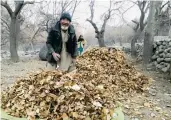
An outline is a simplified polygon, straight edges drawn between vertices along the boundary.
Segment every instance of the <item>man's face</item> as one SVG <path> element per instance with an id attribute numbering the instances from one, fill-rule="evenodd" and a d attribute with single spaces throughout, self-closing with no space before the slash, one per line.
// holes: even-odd
<path id="1" fill-rule="evenodd" d="M 61 29 L 64 30 L 68 30 L 70 23 L 71 22 L 67 19 L 61 19 L 60 24 L 61 22 Z"/>

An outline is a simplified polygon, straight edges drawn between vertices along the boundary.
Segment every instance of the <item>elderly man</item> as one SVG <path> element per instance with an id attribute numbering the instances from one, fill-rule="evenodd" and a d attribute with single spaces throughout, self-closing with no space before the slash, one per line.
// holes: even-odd
<path id="1" fill-rule="evenodd" d="M 77 40 L 74 28 L 70 23 L 71 23 L 71 17 L 69 13 L 63 13 L 60 18 L 60 22 L 59 20 L 54 27 L 51 30 L 48 35 L 47 41 L 46 43 L 48 50 L 47 56 L 47 60 L 49 64 L 48 63 L 48 68 L 50 68 L 52 70 L 59 67 L 59 69 L 65 71 L 69 71 L 70 68 L 74 66 L 77 53 Z"/>

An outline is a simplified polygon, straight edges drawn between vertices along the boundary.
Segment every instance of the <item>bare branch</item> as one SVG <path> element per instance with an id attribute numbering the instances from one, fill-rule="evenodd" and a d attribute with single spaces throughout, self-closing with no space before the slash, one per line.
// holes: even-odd
<path id="1" fill-rule="evenodd" d="M 72 5 L 71 7 L 67 9 L 67 11 L 71 11 L 72 9 Z"/>
<path id="2" fill-rule="evenodd" d="M 77 6 L 80 4 L 81 0 L 79 1 L 76 0 L 74 6 L 71 16 L 72 18 L 73 16 L 73 15 Z"/>
<path id="3" fill-rule="evenodd" d="M 150 4 L 147 4 L 146 9 L 145 7 L 144 13 L 147 13 L 148 9 L 149 11 Z"/>
<path id="4" fill-rule="evenodd" d="M 73 1 L 69 1 L 71 2 L 66 2 L 65 10 L 66 9 Z"/>
<path id="5" fill-rule="evenodd" d="M 61 15 L 63 13 L 64 9 L 64 7 L 63 3 L 64 5 L 63 1 L 64 0 L 62 0 L 61 5 L 62 10 L 61 11 Z"/>
<path id="6" fill-rule="evenodd" d="M 18 3 L 16 8 L 14 12 L 15 15 L 19 15 L 18 14 L 24 6 L 24 5 L 29 4 L 34 4 L 34 1 L 25 1 L 27 2 L 21 1 L 15 1 Z"/>
<path id="7" fill-rule="evenodd" d="M 104 20 L 100 33 L 101 31 L 101 33 L 105 31 L 106 24 L 109 18 L 108 18 L 104 19 Z"/>
<path id="8" fill-rule="evenodd" d="M 122 14 L 126 13 L 128 10 L 132 8 L 135 4 L 133 4 L 133 5 L 126 9 Z"/>
<path id="9" fill-rule="evenodd" d="M 146 5 L 147 1 L 143 1 L 142 4 L 142 9 L 144 12 L 144 9 Z"/>
<path id="10" fill-rule="evenodd" d="M 14 12 L 14 13 L 16 17 L 21 10 L 24 4 L 24 1 L 15 1 L 17 4 L 16 8 Z"/>
<path id="11" fill-rule="evenodd" d="M 7 34 L 9 35 L 10 31 L 7 26 L 4 26 Z"/>
<path id="12" fill-rule="evenodd" d="M 73 1 L 68 2 L 67 0 L 64 2 L 62 1 L 64 0 L 62 0 L 61 5 L 62 8 L 61 15 Z"/>
<path id="13" fill-rule="evenodd" d="M 165 6 L 166 5 L 170 2 L 168 1 L 160 7 L 161 11 Z"/>
<path id="14" fill-rule="evenodd" d="M 3 22 L 3 24 L 4 22 L 7 27 L 9 31 L 10 28 L 9 25 L 4 18 L 1 17 L 1 19 Z"/>
<path id="15" fill-rule="evenodd" d="M 94 16 L 94 6 L 95 0 L 91 0 L 90 5 L 89 4 L 90 8 L 91 16 L 90 15 L 91 22 L 93 20 Z"/>
<path id="16" fill-rule="evenodd" d="M 147 24 L 147 21 L 145 21 L 144 26 L 148 25 Z"/>
<path id="17" fill-rule="evenodd" d="M 120 6 L 118 8 L 112 9 L 112 2 L 113 4 L 117 4 L 121 2 L 122 1 L 118 1 L 114 3 L 111 1 L 113 0 L 110 0 L 110 5 L 108 10 L 108 14 L 105 15 L 105 17 L 101 30 L 101 32 L 104 32 L 105 30 L 106 24 L 108 20 L 109 20 L 111 16 L 113 11 L 118 10 L 119 12 Z"/>
<path id="18" fill-rule="evenodd" d="M 35 37 L 38 33 L 40 31 L 41 27 L 38 27 L 38 29 L 36 31 L 33 35 L 31 39 L 31 41 L 32 43 Z"/>
<path id="19" fill-rule="evenodd" d="M 137 1 L 137 4 L 141 12 L 141 13 L 140 17 L 139 22 L 135 21 L 132 20 L 132 22 L 136 24 L 136 27 L 133 29 L 136 30 L 139 28 L 142 32 L 143 31 L 146 24 L 144 22 L 145 16 L 145 12 L 146 14 L 149 9 L 149 5 L 147 1 L 143 0 L 144 1 Z"/>
<path id="20" fill-rule="evenodd" d="M 142 2 L 141 1 L 137 1 L 137 4 L 141 12 L 142 7 L 141 9 L 141 6 Z"/>
<path id="21" fill-rule="evenodd" d="M 132 23 L 138 24 L 140 23 L 134 20 L 131 21 L 134 22 Z"/>
<path id="22" fill-rule="evenodd" d="M 138 5 L 138 3 L 134 1 L 130 0 L 127 1 L 129 1 L 137 5 Z"/>
<path id="23" fill-rule="evenodd" d="M 128 23 L 124 18 L 123 13 L 121 19 L 122 17 L 122 19 L 126 24 L 128 26 L 133 29 L 135 29 L 129 24 Z M 120 17 L 119 14 L 118 16 Z"/>
<path id="24" fill-rule="evenodd" d="M 147 1 L 143 1 L 145 0 L 141 1 L 138 1 L 138 6 L 141 12 L 143 11 L 144 13 L 144 9 L 146 5 Z"/>
<path id="25" fill-rule="evenodd" d="M 26 1 L 26 3 L 25 1 L 23 5 L 30 4 L 34 4 L 35 2 L 35 1 Z M 37 3 L 39 3 L 44 2 L 42 1 L 40 2 L 36 2 Z"/>
<path id="26" fill-rule="evenodd" d="M 7 1 L 5 2 L 1 1 L 1 5 L 6 8 L 10 16 L 12 16 L 13 12 L 9 5 L 8 5 Z"/>
<path id="27" fill-rule="evenodd" d="M 7 38 L 2 38 L 3 43 L 2 41 L 1 44 L 1 46 L 6 45 L 9 41 L 8 42 Z"/>
<path id="28" fill-rule="evenodd" d="M 134 20 L 131 21 L 137 25 L 134 27 L 132 27 L 135 32 L 137 32 L 138 29 L 140 25 L 140 23 Z"/>
<path id="29" fill-rule="evenodd" d="M 94 28 L 95 29 L 95 33 L 98 33 L 99 31 L 95 23 L 91 20 L 87 19 L 86 21 L 90 22 Z"/>
<path id="30" fill-rule="evenodd" d="M 128 23 L 124 18 L 124 14 L 136 4 L 134 4 L 128 8 L 122 13 L 119 11 L 119 12 L 121 15 L 122 20 L 126 23 L 126 25 L 132 28 L 133 30 L 134 28 L 129 24 Z M 119 17 L 120 17 L 120 16 L 119 15 Z"/>
<path id="31" fill-rule="evenodd" d="M 109 19 L 111 15 L 112 10 L 114 10 L 113 8 L 111 11 L 112 1 L 110 0 L 110 5 L 108 10 L 108 14 L 105 15 L 105 18 L 101 29 L 101 33 L 105 31 L 106 24 Z"/>

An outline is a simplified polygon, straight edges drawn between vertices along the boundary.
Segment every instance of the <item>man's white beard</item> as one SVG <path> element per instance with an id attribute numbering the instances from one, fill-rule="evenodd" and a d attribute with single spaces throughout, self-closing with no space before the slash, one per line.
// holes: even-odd
<path id="1" fill-rule="evenodd" d="M 67 26 L 61 25 L 61 29 L 64 31 L 67 31 L 69 27 L 70 26 Z"/>

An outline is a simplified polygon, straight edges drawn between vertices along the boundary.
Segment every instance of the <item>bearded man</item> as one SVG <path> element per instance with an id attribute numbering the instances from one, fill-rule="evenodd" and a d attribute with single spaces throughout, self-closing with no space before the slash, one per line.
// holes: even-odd
<path id="1" fill-rule="evenodd" d="M 69 13 L 66 12 L 62 14 L 59 21 L 56 24 L 50 31 L 48 35 L 46 44 L 48 49 L 48 52 L 46 56 L 47 58 L 48 64 L 48 68 L 50 68 L 52 70 L 57 68 L 64 71 L 69 71 L 69 69 L 75 65 L 75 62 L 77 54 L 77 40 L 74 27 L 71 24 L 71 17 Z"/>

